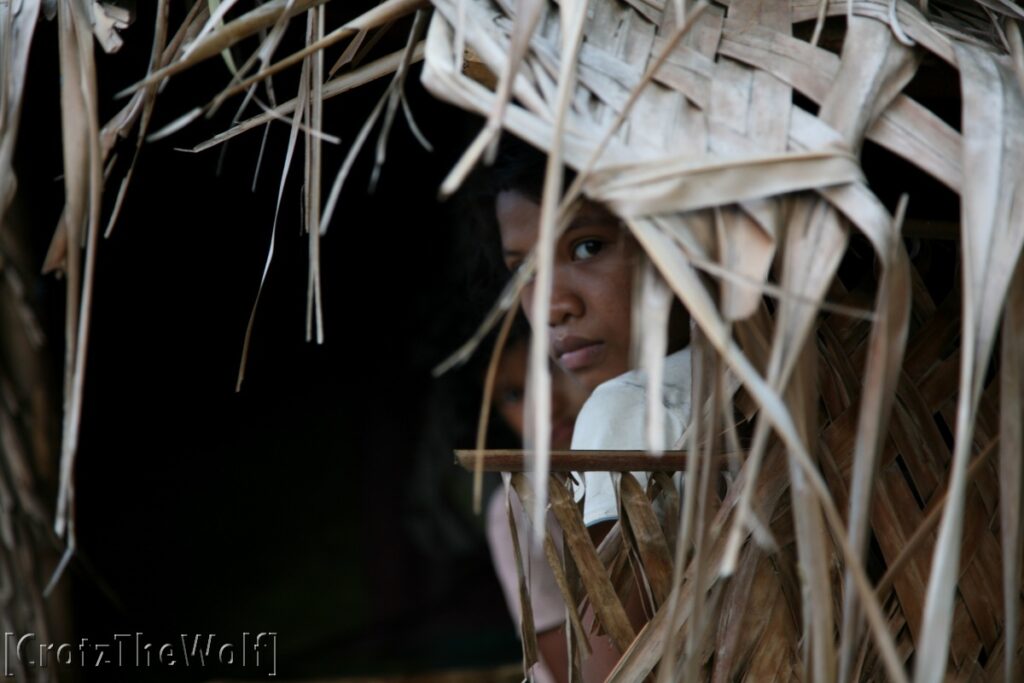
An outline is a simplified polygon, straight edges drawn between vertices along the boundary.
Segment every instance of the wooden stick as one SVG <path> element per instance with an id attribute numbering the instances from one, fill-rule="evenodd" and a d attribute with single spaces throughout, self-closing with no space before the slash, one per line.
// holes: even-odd
<path id="1" fill-rule="evenodd" d="M 580 450 L 566 451 L 551 451 L 550 472 L 586 471 L 663 471 L 670 472 L 687 470 L 689 456 L 683 451 L 669 451 L 660 456 L 652 455 L 644 451 L 584 451 Z M 482 452 L 483 471 L 523 472 L 526 468 L 524 455 L 529 455 L 531 451 L 515 450 L 486 450 Z M 477 450 L 455 450 L 456 463 L 469 470 L 473 471 Z M 724 463 L 724 455 L 713 460 L 715 466 Z"/>

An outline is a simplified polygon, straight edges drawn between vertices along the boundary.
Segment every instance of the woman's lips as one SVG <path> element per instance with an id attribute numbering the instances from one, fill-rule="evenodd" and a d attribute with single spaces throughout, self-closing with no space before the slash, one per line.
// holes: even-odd
<path id="1" fill-rule="evenodd" d="M 589 342 L 584 345 L 577 346 L 571 350 L 566 350 L 558 354 L 558 361 L 567 371 L 576 371 L 584 369 L 599 362 L 604 355 L 605 347 L 604 342 Z"/>

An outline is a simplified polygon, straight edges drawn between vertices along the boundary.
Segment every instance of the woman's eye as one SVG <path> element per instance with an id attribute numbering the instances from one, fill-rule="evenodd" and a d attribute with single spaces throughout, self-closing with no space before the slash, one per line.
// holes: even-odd
<path id="1" fill-rule="evenodd" d="M 588 239 L 580 242 L 574 245 L 572 253 L 573 260 L 579 261 L 586 260 L 591 258 L 601 251 L 604 245 L 601 240 L 593 239 Z"/>
<path id="2" fill-rule="evenodd" d="M 498 393 L 497 398 L 498 402 L 503 406 L 510 406 L 521 403 L 524 399 L 524 395 L 523 391 L 515 389 L 509 389 Z"/>
<path id="3" fill-rule="evenodd" d="M 510 274 L 513 279 L 520 277 L 521 273 L 520 272 L 523 268 L 525 264 L 525 261 L 516 261 L 514 262 L 507 262 L 506 265 Z"/>

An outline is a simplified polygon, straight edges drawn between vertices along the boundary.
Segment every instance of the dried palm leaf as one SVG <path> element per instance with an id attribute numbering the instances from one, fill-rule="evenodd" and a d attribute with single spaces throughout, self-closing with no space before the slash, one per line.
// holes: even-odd
<path id="1" fill-rule="evenodd" d="M 760 416 L 741 479 L 731 485 L 732 531 L 718 542 L 723 571 L 730 576 L 748 537 L 763 454 L 780 438 L 792 456 L 785 482 L 791 498 L 801 573 L 806 651 L 801 669 L 813 680 L 852 679 L 867 670 L 859 614 L 866 612 L 889 677 L 904 679 L 903 660 L 862 568 L 869 534 L 884 535 L 876 509 L 894 502 L 895 489 L 883 487 L 873 501 L 891 411 L 904 385 L 899 381 L 911 323 L 910 296 L 915 276 L 899 238 L 906 204 L 892 217 L 859 175 L 859 155 L 865 138 L 879 143 L 965 196 L 965 216 L 985 225 L 1013 226 L 996 235 L 991 227 L 965 236 L 965 259 L 974 258 L 975 283 L 965 312 L 966 368 L 960 382 L 961 415 L 947 519 L 964 519 L 965 464 L 996 324 L 1020 249 L 1018 222 L 1010 213 L 1016 165 L 1015 138 L 991 116 L 1016 109 L 1020 86 L 1008 74 L 1007 62 L 975 47 L 994 7 L 957 21 L 945 5 L 926 15 L 903 1 L 729 3 L 725 13 L 715 10 L 696 23 L 700 35 L 677 47 L 670 39 L 672 7 L 639 2 L 620 7 L 597 3 L 585 46 L 577 52 L 560 52 L 558 42 L 576 34 L 533 7 L 522 15 L 499 2 L 498 9 L 512 19 L 508 28 L 483 25 L 486 13 L 460 4 L 458 32 L 492 72 L 508 74 L 495 93 L 456 74 L 450 48 L 456 13 L 445 1 L 428 37 L 424 81 L 437 95 L 484 114 L 504 113 L 503 126 L 577 168 L 579 189 L 622 214 L 654 265 L 689 309 L 709 345 L 753 396 Z M 849 310 L 827 305 L 851 227 L 869 239 L 881 272 L 864 348 L 853 348 L 865 374 L 844 380 L 859 399 L 841 399 L 844 421 L 816 418 L 817 393 L 811 360 L 818 344 L 808 343 L 822 310 Z M 983 93 L 996 86 L 990 105 L 965 86 L 965 107 L 964 156 L 959 133 L 903 92 L 921 61 L 914 43 L 956 67 Z M 642 661 L 628 654 L 616 676 L 641 677 L 660 651 L 669 670 L 682 661 L 692 679 L 700 647 L 692 630 L 683 660 L 672 640 L 686 622 L 700 623 L 701 590 L 689 591 L 683 609 L 670 602 L 647 626 L 660 634 L 655 650 L 646 642 Z M 741 321 L 756 310 L 761 293 L 779 296 L 762 376 L 743 354 L 757 349 L 733 343 L 728 320 Z M 947 600 L 931 613 L 913 639 L 929 656 L 915 668 L 918 680 L 932 680 L 946 668 L 945 639 L 954 606 Z M 850 13 L 841 56 L 791 36 L 793 23 L 818 17 Z M 1004 201 L 998 214 L 973 215 L 967 184 L 971 145 L 988 160 L 990 182 L 971 179 L 972 186 Z M 567 114 L 552 97 L 562 86 L 566 59 L 578 61 L 577 105 Z M 819 428 L 830 446 L 824 461 L 840 489 L 827 490 L 812 464 Z M 693 269 L 695 263 L 727 281 L 721 312 Z M 650 312 L 638 318 L 638 343 L 655 348 L 664 326 Z M 716 251 L 695 211 L 714 207 Z M 816 116 L 791 104 L 790 87 L 821 106 Z M 941 545 L 945 567 L 955 567 L 958 529 Z M 930 605 L 947 594 L 952 583 L 936 568 Z M 908 462 L 920 463 L 901 420 L 895 426 Z M 694 405 L 720 405 L 707 382 L 695 395 Z M 840 591 L 830 568 L 845 563 L 846 591 Z M 838 523 L 838 500 L 850 506 L 846 532 Z M 523 28 L 539 25 L 521 58 Z M 973 125 L 984 126 L 990 143 L 974 142 Z M 849 424 L 842 451 L 834 451 L 843 424 Z M 845 594 L 842 625 L 831 615 Z M 683 519 L 683 539 L 694 519 L 692 506 Z M 544 277 L 544 257 L 526 265 Z M 673 591 L 687 584 L 677 565 Z M 736 633 L 727 632 L 728 652 L 736 652 Z M 1003 46 L 1017 41 L 996 25 Z M 615 44 L 611 24 L 629 36 Z M 473 147 L 464 158 L 475 160 L 483 150 Z M 657 143 L 678 139 L 678 150 Z M 687 487 L 687 508 L 698 490 Z M 966 57 L 981 65 L 968 73 Z M 1016 5 L 999 9 L 1013 17 Z M 777 284 L 768 281 L 773 262 Z M 449 180 L 464 176 L 464 165 Z M 783 666 L 769 657 L 765 666 Z"/>

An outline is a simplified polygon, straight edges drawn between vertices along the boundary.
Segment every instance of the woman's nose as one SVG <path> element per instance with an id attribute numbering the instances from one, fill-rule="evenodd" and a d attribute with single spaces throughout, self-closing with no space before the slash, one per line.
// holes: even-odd
<path id="1" fill-rule="evenodd" d="M 563 269 L 556 266 L 553 276 L 552 289 L 552 294 L 549 311 L 549 325 L 554 326 L 564 325 L 571 318 L 577 318 L 582 316 L 584 311 L 584 304 L 575 287 L 571 277 L 566 274 Z"/>

